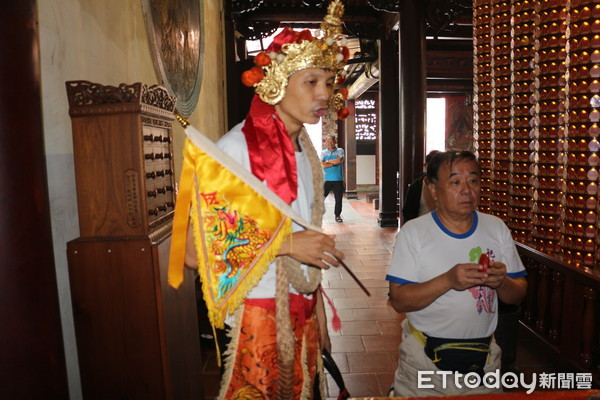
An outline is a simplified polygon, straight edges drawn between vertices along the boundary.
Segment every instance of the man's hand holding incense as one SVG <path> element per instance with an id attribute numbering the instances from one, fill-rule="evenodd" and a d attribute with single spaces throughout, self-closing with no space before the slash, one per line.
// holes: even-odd
<path id="1" fill-rule="evenodd" d="M 303 230 L 305 231 L 296 232 L 291 235 L 283 242 L 278 255 L 286 255 L 295 259 L 304 264 L 312 265 L 320 268 L 327 269 L 332 266 L 337 267 L 340 265 L 338 259 L 343 259 L 344 254 L 335 248 L 334 236 L 330 236 L 313 230 Z"/>

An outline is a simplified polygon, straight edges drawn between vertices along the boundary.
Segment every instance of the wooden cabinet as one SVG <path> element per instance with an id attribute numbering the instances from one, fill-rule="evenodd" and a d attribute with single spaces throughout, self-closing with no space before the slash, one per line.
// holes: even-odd
<path id="1" fill-rule="evenodd" d="M 168 285 L 167 274 L 174 200 L 174 188 L 171 127 L 175 102 L 161 86 L 149 88 L 140 83 L 113 87 L 81 81 L 67 83 L 72 123 L 80 228 L 81 237 L 67 244 L 70 282 L 83 395 L 87 399 L 202 399 L 201 355 L 193 271 L 186 271 L 186 280 L 177 291 Z"/>
<path id="2" fill-rule="evenodd" d="M 171 221 L 174 208 L 174 194 L 175 182 L 173 166 L 172 125 L 175 100 L 160 86 L 148 87 L 140 83 L 116 87 L 106 86 L 85 81 L 69 81 L 67 87 L 73 135 L 74 159 L 76 178 L 80 233 L 81 237 L 104 237 L 149 235 Z"/>
<path id="3" fill-rule="evenodd" d="M 87 240 L 80 238 L 68 244 L 68 261 L 83 393 L 85 399 L 202 399 L 200 348 L 193 273 L 190 269 L 183 285 L 177 291 L 167 285 L 167 268 L 170 237 L 155 244 L 147 239 L 118 240 L 100 239 Z"/>

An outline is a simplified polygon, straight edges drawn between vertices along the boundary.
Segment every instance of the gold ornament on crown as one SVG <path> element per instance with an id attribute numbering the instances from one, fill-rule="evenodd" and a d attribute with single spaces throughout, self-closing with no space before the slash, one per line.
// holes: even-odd
<path id="1" fill-rule="evenodd" d="M 256 93 L 263 102 L 272 105 L 278 104 L 285 96 L 289 78 L 293 73 L 310 68 L 322 68 L 330 70 L 336 74 L 336 84 L 343 82 L 342 70 L 349 56 L 346 39 L 342 32 L 342 18 L 344 11 L 344 5 L 338 0 L 334 0 L 328 7 L 328 12 L 320 26 L 321 37 L 314 37 L 307 31 L 297 32 L 287 28 L 277 36 L 284 35 L 289 42 L 282 44 L 280 50 L 267 53 L 261 52 L 255 58 L 256 66 L 242 74 L 242 81 L 248 86 L 254 86 Z M 335 106 L 336 111 L 344 105 L 339 100 L 339 95 L 338 100 L 330 103 Z"/>

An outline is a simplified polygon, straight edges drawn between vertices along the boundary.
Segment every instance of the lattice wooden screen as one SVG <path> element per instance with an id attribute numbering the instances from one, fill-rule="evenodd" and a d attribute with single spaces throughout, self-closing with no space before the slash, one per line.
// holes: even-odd
<path id="1" fill-rule="evenodd" d="M 514 239 L 579 266 L 596 267 L 600 259 L 600 231 L 598 189 L 600 98 L 600 4 L 593 0 L 557 0 L 531 1 L 501 0 L 475 0 L 474 6 L 474 139 L 484 176 L 481 209 L 501 217 L 512 230 Z"/>

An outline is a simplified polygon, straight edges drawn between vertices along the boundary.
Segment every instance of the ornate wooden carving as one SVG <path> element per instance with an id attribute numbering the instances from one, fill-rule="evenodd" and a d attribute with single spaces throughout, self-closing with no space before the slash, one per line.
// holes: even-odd
<path id="1" fill-rule="evenodd" d="M 130 85 L 126 84 L 122 84 L 117 87 L 111 86 L 107 86 L 87 81 L 72 81 L 67 83 L 67 93 L 69 97 L 69 102 L 70 106 L 83 106 L 97 104 L 106 104 L 133 103 L 141 97 L 141 83 Z"/>
<path id="2" fill-rule="evenodd" d="M 141 83 L 127 84 L 121 84 L 117 87 L 81 80 L 79 81 L 70 81 L 66 83 L 67 94 L 70 108 L 68 112 L 71 116 L 139 111 L 143 109 L 162 116 L 169 116 L 173 114 L 176 103 L 175 97 L 170 96 L 164 87 L 156 85 L 149 87 Z M 114 105 L 114 107 L 107 107 L 107 105 Z"/>
<path id="3" fill-rule="evenodd" d="M 171 231 L 175 198 L 175 174 L 173 160 L 172 122 L 174 117 L 175 98 L 168 95 L 165 88 L 138 83 L 113 87 L 85 81 L 73 81 L 66 84 L 71 116 L 80 232 L 81 237 L 68 243 L 69 277 L 72 297 L 83 394 L 86 399 L 142 398 L 147 399 L 202 399 L 201 363 L 194 277 L 186 271 L 187 279 L 177 291 L 167 283 Z"/>
<path id="4" fill-rule="evenodd" d="M 242 22 L 237 25 L 238 32 L 242 34 L 246 40 L 256 40 L 265 38 L 271 36 L 280 26 L 279 22 L 259 21 L 254 21 L 250 22 L 249 21 L 245 22 Z"/>
<path id="5" fill-rule="evenodd" d="M 140 83 L 122 84 L 117 87 L 84 81 L 69 81 L 66 85 L 72 120 L 80 232 L 82 237 L 119 237 L 147 235 L 151 233 L 154 239 L 169 232 L 164 226 L 170 224 L 173 216 L 175 180 L 172 143 L 172 123 L 176 101 L 162 86 L 149 87 Z"/>
<path id="6" fill-rule="evenodd" d="M 517 249 L 527 269 L 528 288 L 526 302 L 526 310 L 522 320 L 530 333 L 551 353 L 555 354 L 562 365 L 569 365 L 582 372 L 592 373 L 593 385 L 600 385 L 600 376 L 596 351 L 598 326 L 599 321 L 596 317 L 598 292 L 600 288 L 600 271 L 588 269 L 583 270 L 518 242 Z M 545 283 L 552 280 L 552 287 Z M 525 319 L 531 317 L 532 323 Z M 550 317 L 544 317 L 549 311 Z"/>
<path id="7" fill-rule="evenodd" d="M 302 3 L 307 6 L 313 8 L 315 8 L 323 6 L 325 4 L 325 0 L 302 0 Z"/>
<path id="8" fill-rule="evenodd" d="M 243 13 L 253 11 L 259 8 L 264 2 L 264 0 L 231 0 L 231 11 L 237 13 Z"/>
<path id="9" fill-rule="evenodd" d="M 564 277 L 562 273 L 554 271 L 552 275 L 553 279 L 551 302 L 551 318 L 549 336 L 551 341 L 556 344 L 559 340 L 560 334 L 561 317 L 564 311 L 562 302 L 564 286 Z"/>
<path id="10" fill-rule="evenodd" d="M 472 2 L 468 0 L 429 0 L 427 7 L 427 25 L 429 30 L 433 31 L 433 36 L 437 37 L 441 32 L 447 29 L 451 29 L 453 24 L 459 16 L 472 13 Z"/>
<path id="11" fill-rule="evenodd" d="M 390 12 L 399 12 L 400 8 L 400 0 L 367 0 L 367 2 L 370 6 L 379 11 Z"/>
<path id="12" fill-rule="evenodd" d="M 368 39 L 372 39 L 378 37 L 380 30 L 378 24 L 371 23 L 366 21 L 345 21 L 344 24 L 345 28 L 352 34 L 360 38 Z M 361 44 L 361 51 L 362 49 L 362 42 Z"/>

